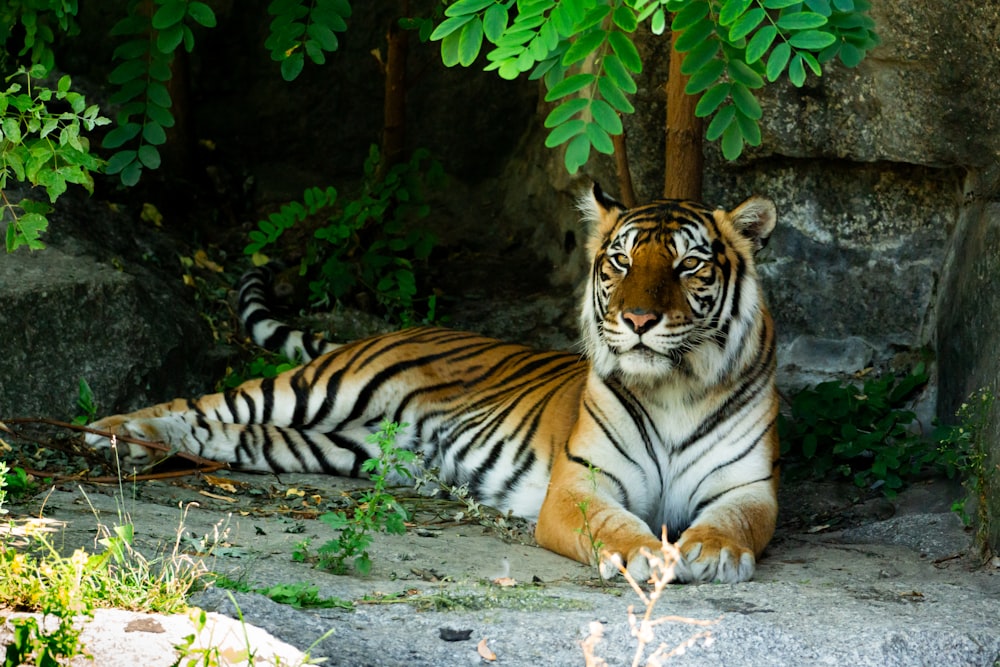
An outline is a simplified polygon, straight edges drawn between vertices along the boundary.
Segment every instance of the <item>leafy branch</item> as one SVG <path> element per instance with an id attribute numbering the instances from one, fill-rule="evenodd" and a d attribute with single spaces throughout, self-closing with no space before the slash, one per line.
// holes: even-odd
<path id="1" fill-rule="evenodd" d="M 429 38 L 441 41 L 441 57 L 445 66 L 470 66 L 477 60 L 485 42 L 494 45 L 486 54 L 486 69 L 508 80 L 527 74 L 530 79 L 542 79 L 547 87 L 546 101 L 557 104 L 545 120 L 548 148 L 567 144 L 564 161 L 568 172 L 575 173 L 589 159 L 591 148 L 604 153 L 614 152 L 612 137 L 622 134 L 621 115 L 635 111 L 628 97 L 638 90 L 634 76 L 641 73 L 643 64 L 632 37 L 639 25 L 649 22 L 650 31 L 659 36 L 666 31 L 668 13 L 674 14 L 670 27 L 677 36 L 673 49 L 686 57 L 682 72 L 691 77 L 685 92 L 702 96 L 695 114 L 712 118 L 705 136 L 711 141 L 720 140 L 726 159 L 736 159 L 746 144 L 759 145 L 762 111 L 753 91 L 785 74 L 796 87 L 804 85 L 807 68 L 819 76 L 823 65 L 838 56 L 845 65 L 854 67 L 877 42 L 867 0 L 535 0 L 459 0 L 446 8 L 445 17 Z"/>
<path id="2" fill-rule="evenodd" d="M 118 149 L 110 158 L 106 170 L 107 174 L 119 174 L 123 185 L 132 186 L 139 182 L 143 168 L 157 169 L 162 161 L 158 147 L 166 142 L 166 130 L 176 123 L 171 111 L 172 101 L 167 85 L 172 76 L 172 64 L 175 52 L 181 44 L 190 53 L 195 45 L 191 22 L 208 28 L 216 25 L 216 16 L 207 4 L 194 0 L 130 0 L 128 14 L 112 28 L 111 35 L 130 38 L 114 50 L 113 58 L 122 62 L 107 77 L 119 89 L 111 96 L 110 103 L 121 105 L 117 118 L 117 127 L 105 136 L 103 148 Z"/>
<path id="3" fill-rule="evenodd" d="M 270 50 L 272 59 L 280 63 L 282 77 L 287 81 L 295 80 L 304 68 L 306 54 L 317 65 L 325 64 L 325 53 L 336 51 L 340 45 L 336 33 L 347 30 L 346 20 L 351 16 L 351 8 L 348 0 L 274 0 L 268 7 L 268 13 L 275 17 L 271 22 L 269 35 L 264 46 Z"/>
<path id="4" fill-rule="evenodd" d="M 43 187 L 51 204 L 67 190 L 67 184 L 77 184 L 92 193 L 94 184 L 91 172 L 99 170 L 102 162 L 89 152 L 89 142 L 81 133 L 81 129 L 88 131 L 110 122 L 101 116 L 97 105 L 88 105 L 84 96 L 71 90 L 72 83 L 69 76 L 60 77 L 54 89 L 32 83 L 46 75 L 44 66 L 36 65 L 29 70 L 22 68 L 6 80 L 10 83 L 0 95 L 0 205 L 12 216 L 6 235 L 6 246 L 8 253 L 25 244 L 32 250 L 45 247 L 39 237 L 49 224 L 45 216 L 51 209 L 48 204 L 25 198 L 14 204 L 7 197 L 8 179 Z M 11 80 L 24 77 L 24 84 Z"/>

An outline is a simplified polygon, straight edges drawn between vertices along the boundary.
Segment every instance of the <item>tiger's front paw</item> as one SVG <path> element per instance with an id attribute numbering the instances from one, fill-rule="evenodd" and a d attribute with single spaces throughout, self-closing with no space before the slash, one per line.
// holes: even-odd
<path id="1" fill-rule="evenodd" d="M 127 415 L 117 415 L 101 419 L 88 425 L 92 429 L 107 432 L 113 435 L 130 437 L 151 442 L 167 442 L 167 439 L 152 419 L 129 419 Z M 88 432 L 85 437 L 85 443 L 92 448 L 100 450 L 107 449 L 114 447 L 124 454 L 124 459 L 133 464 L 141 465 L 163 457 L 164 451 L 146 447 L 137 444 L 118 441 L 113 442 L 109 437 Z"/>
<path id="2" fill-rule="evenodd" d="M 736 583 L 750 580 L 755 572 L 756 559 L 752 549 L 734 540 L 725 534 L 709 526 L 691 527 L 683 533 L 677 545 L 682 557 L 676 568 L 677 579 L 684 582 L 705 582 Z"/>
<path id="3" fill-rule="evenodd" d="M 602 578 L 608 580 L 619 574 L 623 565 L 635 582 L 644 583 L 649 581 L 655 569 L 669 568 L 672 560 L 669 556 L 662 553 L 660 543 L 650 538 L 646 543 L 633 547 L 625 552 L 605 550 L 602 554 L 599 566 L 599 571 Z"/>

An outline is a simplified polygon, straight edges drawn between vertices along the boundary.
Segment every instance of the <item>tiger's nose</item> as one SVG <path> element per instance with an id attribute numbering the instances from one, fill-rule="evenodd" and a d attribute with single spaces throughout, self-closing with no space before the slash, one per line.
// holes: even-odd
<path id="1" fill-rule="evenodd" d="M 634 332 L 638 334 L 642 334 L 652 328 L 660 320 L 660 315 L 643 310 L 632 310 L 623 312 L 623 317 L 629 324 Z"/>

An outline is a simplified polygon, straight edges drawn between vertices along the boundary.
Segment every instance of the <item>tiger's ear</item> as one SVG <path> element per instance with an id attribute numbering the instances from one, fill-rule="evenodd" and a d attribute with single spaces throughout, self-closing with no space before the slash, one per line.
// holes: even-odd
<path id="1" fill-rule="evenodd" d="M 765 247 L 776 225 L 776 209 L 774 203 L 769 199 L 758 196 L 752 196 L 731 211 L 725 214 L 737 232 L 753 242 L 755 252 Z"/>
<path id="2" fill-rule="evenodd" d="M 592 188 L 579 199 L 577 205 L 582 214 L 585 221 L 589 223 L 591 238 L 603 238 L 612 230 L 622 212 L 626 210 L 625 206 L 605 193 L 598 183 L 594 182 Z"/>

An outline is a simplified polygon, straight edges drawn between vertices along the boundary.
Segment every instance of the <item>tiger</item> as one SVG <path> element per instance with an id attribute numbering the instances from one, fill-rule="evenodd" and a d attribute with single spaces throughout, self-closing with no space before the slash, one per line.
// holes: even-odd
<path id="1" fill-rule="evenodd" d="M 578 203 L 590 231 L 585 250 L 591 262 L 579 314 L 582 352 L 545 351 L 448 328 L 418 327 L 338 345 L 277 320 L 267 303 L 268 268 L 251 270 L 240 282 L 239 313 L 254 343 L 303 358 L 303 365 L 271 378 L 250 380 L 233 389 L 195 399 L 179 399 L 91 423 L 92 429 L 155 441 L 248 471 L 313 472 L 362 477 L 362 463 L 379 454 L 370 437 L 384 420 L 408 425 L 397 435 L 396 445 L 414 451 L 423 466 L 436 469 L 445 484 L 466 485 L 478 501 L 533 522 L 539 546 L 597 568 L 606 579 L 623 570 L 638 580 L 649 579 L 665 534 L 679 554 L 671 576 L 678 582 L 739 582 L 749 580 L 776 527 L 779 474 L 775 334 L 755 265 L 755 255 L 767 242 L 777 222 L 774 203 L 755 195 L 728 211 L 685 200 L 660 200 L 628 208 L 594 184 Z M 132 458 L 142 460 L 154 453 L 130 444 Z M 107 437 L 87 435 L 90 445 L 108 447 Z"/>

